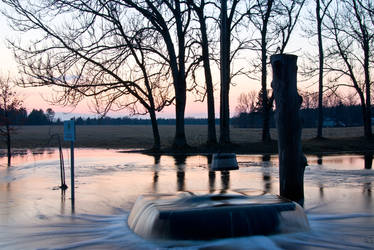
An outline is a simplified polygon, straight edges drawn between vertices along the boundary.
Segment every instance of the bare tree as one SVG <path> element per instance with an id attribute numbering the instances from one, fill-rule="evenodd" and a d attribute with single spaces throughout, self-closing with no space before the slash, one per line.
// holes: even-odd
<path id="1" fill-rule="evenodd" d="M 313 92 L 303 91 L 298 90 L 299 95 L 303 98 L 302 99 L 301 109 L 310 109 L 308 108 L 314 109 L 318 107 L 318 94 L 317 92 Z"/>
<path id="2" fill-rule="evenodd" d="M 236 54 L 243 48 L 244 41 L 237 37 L 233 36 L 234 31 L 238 28 L 245 14 L 239 12 L 239 0 L 232 0 L 230 7 L 227 0 L 220 0 L 220 17 L 219 21 L 220 27 L 220 59 L 219 63 L 220 71 L 220 135 L 219 142 L 222 144 L 230 143 L 230 120 L 229 97 L 230 87 L 231 81 L 234 75 L 231 71 L 231 63 Z M 233 42 L 234 38 L 238 43 L 234 49 Z"/>
<path id="3" fill-rule="evenodd" d="M 317 37 L 318 58 L 315 53 L 308 53 L 308 58 L 309 62 L 305 69 L 305 75 L 312 79 L 318 75 L 318 111 L 317 134 L 317 138 L 323 138 L 323 105 L 324 99 L 323 97 L 325 89 L 324 88 L 324 65 L 325 55 L 324 51 L 323 26 L 324 19 L 329 8 L 329 7 L 333 2 L 333 0 L 314 0 L 315 8 L 313 13 L 311 10 L 309 21 L 303 28 L 305 32 L 309 38 Z"/>
<path id="4" fill-rule="evenodd" d="M 268 0 L 256 0 L 249 7 L 247 13 L 250 22 L 253 26 L 258 34 L 257 39 L 255 36 L 248 45 L 250 49 L 258 53 L 259 53 L 260 63 L 254 61 L 253 66 L 253 70 L 256 75 L 259 70 L 261 73 L 261 83 L 263 122 L 262 140 L 266 142 L 271 140 L 270 133 L 270 114 L 273 104 L 273 99 L 267 93 L 267 67 L 269 64 L 268 55 L 276 53 L 283 54 L 289 41 L 298 19 L 305 0 L 284 0 L 280 1 Z"/>
<path id="5" fill-rule="evenodd" d="M 152 123 L 155 150 L 160 147 L 160 138 L 157 125 L 156 113 L 174 100 L 170 98 L 169 83 L 170 70 L 165 63 L 159 63 L 167 60 L 162 52 L 150 48 L 149 44 L 154 43 L 152 48 L 157 48 L 157 41 L 159 37 L 152 27 L 148 27 L 140 17 L 126 5 L 117 1 L 91 1 L 87 2 L 58 0 L 54 1 L 41 1 L 33 5 L 15 0 L 6 0 L 5 3 L 11 8 L 7 16 L 11 20 L 13 29 L 22 33 L 26 37 L 30 37 L 29 32 L 35 37 L 27 41 L 10 43 L 14 49 L 17 61 L 23 68 L 23 86 L 57 86 L 60 94 L 54 97 L 54 101 L 62 105 L 79 103 L 84 97 L 94 97 L 97 110 L 104 115 L 110 110 L 129 109 L 135 114 L 142 114 L 149 113 Z"/>
<path id="6" fill-rule="evenodd" d="M 47 118 L 48 122 L 52 124 L 54 120 L 55 114 L 55 110 L 54 112 L 52 108 L 48 108 L 46 111 L 46 114 L 45 114 Z"/>
<path id="7" fill-rule="evenodd" d="M 205 78 L 206 92 L 203 96 L 207 98 L 208 128 L 208 133 L 207 144 L 215 144 L 217 143 L 215 123 L 214 94 L 214 90 L 211 70 L 210 59 L 210 47 L 209 49 L 210 42 L 208 38 L 208 29 L 206 20 L 208 17 L 206 14 L 206 10 L 210 1 L 200 0 L 200 4 L 196 3 L 199 1 L 188 0 L 188 3 L 191 7 L 196 15 L 199 26 L 200 34 L 198 42 L 201 48 L 201 60 L 203 61 L 203 65 Z"/>
<path id="8" fill-rule="evenodd" d="M 254 90 L 253 90 L 246 93 L 241 93 L 238 98 L 238 104 L 236 107 L 236 111 L 238 114 L 243 113 L 250 113 L 254 111 L 255 109 L 257 97 L 258 95 L 256 91 Z"/>
<path id="9" fill-rule="evenodd" d="M 134 9 L 148 21 L 150 25 L 149 29 L 154 30 L 157 34 L 162 42 L 166 49 L 165 53 L 163 56 L 170 70 L 173 81 L 175 96 L 176 130 L 173 145 L 174 147 L 183 149 L 187 144 L 185 133 L 184 118 L 185 114 L 186 98 L 187 85 L 186 78 L 191 67 L 186 67 L 186 51 L 189 46 L 185 40 L 191 18 L 191 10 L 186 2 L 178 0 L 173 1 L 169 0 L 154 1 L 150 0 L 143 1 L 129 0 L 124 0 L 125 6 Z M 157 49 L 153 53 L 162 53 Z"/>
<path id="10" fill-rule="evenodd" d="M 322 31 L 322 26 L 323 20 L 325 16 L 329 6 L 332 2 L 332 0 L 327 1 L 323 0 L 315 0 L 316 4 L 316 10 L 317 32 L 318 41 L 319 61 L 319 75 L 318 87 L 319 85 L 318 92 L 318 115 L 317 134 L 317 138 L 322 138 L 323 136 L 322 132 L 323 122 L 323 82 L 324 54 L 323 46 Z"/>
<path id="11" fill-rule="evenodd" d="M 231 22 L 232 18 L 228 18 L 227 13 L 227 0 L 221 0 L 220 33 L 220 143 L 222 144 L 226 143 L 230 143 L 229 122 L 229 99 L 230 77 L 230 30 Z M 239 1 L 235 0 L 233 4 L 235 7 Z"/>
<path id="12" fill-rule="evenodd" d="M 219 40 L 219 54 L 218 65 L 220 72 L 220 133 L 219 142 L 222 144 L 230 143 L 230 118 L 229 97 L 230 87 L 233 83 L 233 78 L 238 75 L 244 74 L 243 68 L 233 69 L 232 63 L 238 56 L 246 43 L 243 34 L 243 23 L 242 21 L 246 14 L 247 1 L 232 0 L 234 1 L 221 0 L 219 5 L 216 1 L 203 0 L 199 1 L 188 0 L 189 4 L 196 14 L 200 31 L 198 41 L 201 47 L 202 51 L 200 59 L 203 61 L 206 85 L 206 92 L 203 96 L 207 95 L 208 105 L 208 123 L 209 121 L 208 142 L 215 140 L 215 132 L 213 129 L 215 125 L 213 94 L 213 86 L 209 60 L 214 60 L 215 53 L 211 52 L 217 44 L 213 41 L 209 41 L 207 33 L 209 29 L 207 20 L 215 20 L 220 27 Z M 214 41 L 215 35 L 213 32 L 212 36 Z M 214 23 L 210 23 L 214 28 Z"/>
<path id="13" fill-rule="evenodd" d="M 18 109 L 22 108 L 22 101 L 17 94 L 12 88 L 10 78 L 5 79 L 0 77 L 0 126 L 1 124 L 0 130 L 0 134 L 5 140 L 7 148 L 8 166 L 10 166 L 11 162 L 11 135 L 16 131 L 12 126 L 10 117 L 10 113 Z"/>
<path id="14" fill-rule="evenodd" d="M 370 0 L 346 0 L 335 2 L 333 7 L 327 13 L 328 21 L 324 24 L 328 32 L 328 38 L 331 44 L 326 53 L 326 70 L 334 74 L 330 80 L 331 84 L 335 84 L 341 86 L 349 86 L 354 88 L 358 95 L 361 103 L 364 127 L 364 136 L 368 139 L 372 138 L 371 117 L 371 94 L 372 82 L 371 75 L 373 68 L 373 59 L 372 61 L 374 37 L 373 6 Z"/>

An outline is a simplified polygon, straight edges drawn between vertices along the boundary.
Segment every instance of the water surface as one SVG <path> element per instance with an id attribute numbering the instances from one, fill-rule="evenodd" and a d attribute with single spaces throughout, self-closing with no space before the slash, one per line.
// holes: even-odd
<path id="1" fill-rule="evenodd" d="M 258 189 L 277 194 L 279 193 L 278 170 L 278 158 L 274 155 L 238 155 L 239 170 L 223 173 L 209 171 L 210 156 L 164 156 L 158 157 L 134 153 L 122 153 L 117 150 L 95 149 L 75 149 L 75 201 L 72 207 L 70 188 L 64 192 L 59 189 L 60 181 L 59 159 L 58 150 L 49 149 L 45 150 L 18 150 L 10 168 L 6 166 L 6 157 L 0 158 L 0 249 L 70 248 L 125 249 L 153 249 L 180 245 L 180 242 L 148 242 L 135 235 L 128 227 L 126 222 L 130 209 L 139 195 L 146 193 L 166 193 L 186 190 L 191 191 L 223 192 L 228 189 Z M 247 237 L 203 242 L 186 242 L 182 244 L 188 248 L 220 247 L 241 248 L 246 249 L 250 246 L 267 249 L 286 248 L 312 249 L 317 248 L 374 248 L 374 203 L 372 195 L 374 172 L 371 168 L 373 159 L 367 155 L 353 155 L 319 156 L 310 155 L 305 173 L 305 209 L 311 225 L 311 232 L 284 235 Z M 70 153 L 68 149 L 64 149 L 67 185 L 70 186 Z"/>

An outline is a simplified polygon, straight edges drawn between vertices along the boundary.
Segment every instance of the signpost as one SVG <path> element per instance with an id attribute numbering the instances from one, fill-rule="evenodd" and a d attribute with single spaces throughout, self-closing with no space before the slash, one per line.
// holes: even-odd
<path id="1" fill-rule="evenodd" d="M 74 189 L 74 148 L 75 134 L 76 136 L 75 129 L 75 123 L 74 119 L 70 119 L 72 120 L 64 121 L 64 140 L 66 141 L 70 141 L 71 143 L 71 191 L 72 207 L 73 212 L 74 210 L 75 191 Z"/>

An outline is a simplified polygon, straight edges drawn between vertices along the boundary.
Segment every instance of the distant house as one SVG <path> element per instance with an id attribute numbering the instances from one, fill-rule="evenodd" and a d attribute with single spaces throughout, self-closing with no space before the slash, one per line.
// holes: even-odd
<path id="1" fill-rule="evenodd" d="M 335 125 L 335 121 L 333 119 L 329 118 L 325 118 L 323 121 L 323 127 L 334 127 Z"/>
<path id="2" fill-rule="evenodd" d="M 343 122 L 334 120 L 334 119 L 328 117 L 324 119 L 323 123 L 323 127 L 346 127 L 346 126 Z"/>

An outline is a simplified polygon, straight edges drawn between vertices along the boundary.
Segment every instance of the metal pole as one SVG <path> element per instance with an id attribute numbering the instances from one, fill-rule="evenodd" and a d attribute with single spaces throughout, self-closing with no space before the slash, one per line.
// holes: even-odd
<path id="1" fill-rule="evenodd" d="M 71 141 L 71 192 L 72 206 L 72 210 L 74 213 L 74 205 L 75 197 L 74 180 L 74 141 Z"/>

